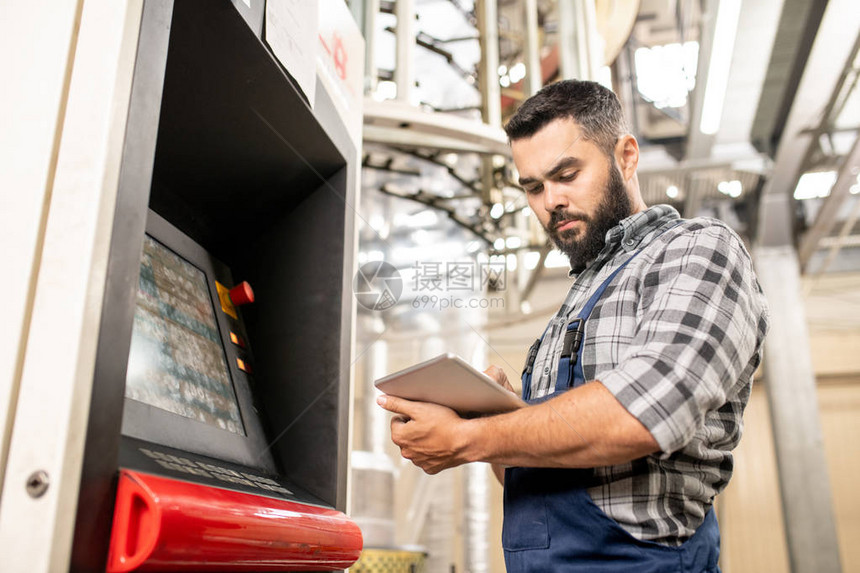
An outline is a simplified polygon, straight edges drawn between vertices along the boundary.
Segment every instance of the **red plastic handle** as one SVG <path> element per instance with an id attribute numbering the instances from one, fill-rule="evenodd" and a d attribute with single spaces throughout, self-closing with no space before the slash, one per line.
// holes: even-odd
<path id="1" fill-rule="evenodd" d="M 123 471 L 120 475 L 117 494 L 107 569 L 108 573 L 121 573 L 132 571 L 144 563 L 153 552 L 160 533 L 161 511 L 157 498 L 149 488 L 132 473 Z"/>
<path id="2" fill-rule="evenodd" d="M 122 469 L 121 473 L 108 562 L 107 573 L 124 573 L 131 571 L 309 571 L 346 569 L 358 559 L 363 543 L 361 531 L 353 521 L 337 510 L 186 482 Z"/>

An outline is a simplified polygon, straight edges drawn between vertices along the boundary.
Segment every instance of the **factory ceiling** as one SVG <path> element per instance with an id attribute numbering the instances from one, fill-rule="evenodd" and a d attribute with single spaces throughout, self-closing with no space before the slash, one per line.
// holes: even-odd
<path id="1" fill-rule="evenodd" d="M 648 0 L 637 2 L 596 1 L 596 16 L 612 67 L 601 72 L 603 81 L 612 81 L 643 148 L 639 179 L 647 203 L 672 203 L 686 216 L 707 215 L 724 219 L 750 241 L 783 241 L 799 247 L 807 273 L 860 270 L 860 248 L 857 131 L 860 124 L 858 37 L 860 18 L 851 0 Z M 408 99 L 394 93 L 397 20 L 395 3 L 382 2 L 370 48 L 375 54 L 376 86 L 365 112 L 365 171 L 375 171 L 374 186 L 384 193 L 417 201 L 444 213 L 498 253 L 509 252 L 504 240 L 516 225 L 525 202 L 519 198 L 498 126 L 488 125 L 469 131 L 489 105 L 481 89 L 482 57 L 480 37 L 487 8 L 465 0 L 418 0 L 415 4 L 415 89 Z M 499 108 L 505 117 L 526 97 L 529 28 L 523 0 L 498 0 L 497 9 Z M 562 24 L 557 1 L 535 0 L 541 76 L 544 83 L 559 77 Z M 759 215 L 772 207 L 775 196 L 791 211 L 792 229 L 776 229 L 772 218 Z M 715 129 L 704 129 L 710 117 L 708 79 L 725 87 Z M 518 230 L 518 247 L 543 252 L 544 239 L 536 229 Z M 427 169 L 451 177 L 450 185 L 431 184 Z"/>

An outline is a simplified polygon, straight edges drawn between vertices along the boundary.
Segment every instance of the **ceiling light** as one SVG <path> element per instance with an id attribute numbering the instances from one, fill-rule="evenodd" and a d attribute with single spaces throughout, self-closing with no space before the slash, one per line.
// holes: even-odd
<path id="1" fill-rule="evenodd" d="M 719 130 L 729 75 L 731 60 L 734 50 L 734 44 L 741 4 L 741 0 L 723 0 L 718 3 L 718 8 L 713 40 L 710 52 L 710 59 L 703 106 L 700 124 L 700 131 L 704 134 L 713 135 Z"/>
<path id="2" fill-rule="evenodd" d="M 742 194 L 743 188 L 742 183 L 738 180 L 733 180 L 731 181 L 723 181 L 718 184 L 718 189 L 720 192 L 733 198 L 738 198 Z"/>
<path id="3" fill-rule="evenodd" d="M 412 228 L 420 228 L 433 227 L 438 223 L 439 217 L 435 209 L 425 209 L 423 210 L 400 219 L 404 226 Z"/>
<path id="4" fill-rule="evenodd" d="M 683 44 L 675 43 L 647 48 L 643 47 L 637 49 L 634 55 L 638 91 L 649 100 L 659 109 L 667 107 L 676 108 L 686 106 L 689 92 L 695 87 L 695 78 L 699 46 L 697 42 L 687 42 Z M 606 74 L 611 81 L 611 70 L 598 75 Z M 612 82 L 605 83 L 601 78 L 600 82 L 610 88 Z"/>
<path id="5" fill-rule="evenodd" d="M 501 203 L 497 203 L 492 206 L 490 212 L 490 216 L 494 219 L 499 219 L 504 213 L 504 207 Z"/>
<path id="6" fill-rule="evenodd" d="M 798 200 L 803 200 L 815 198 L 821 198 L 829 196 L 831 189 L 835 183 L 837 178 L 837 173 L 834 171 L 825 171 L 823 172 L 805 173 L 800 178 L 794 192 L 794 198 Z"/>
<path id="7" fill-rule="evenodd" d="M 426 230 L 422 229 L 418 229 L 412 233 L 411 237 L 413 242 L 417 245 L 422 246 L 426 246 L 432 244 L 434 241 L 432 235 Z"/>
<path id="8" fill-rule="evenodd" d="M 523 79 L 526 75 L 526 71 L 525 64 L 520 62 L 511 67 L 509 72 L 510 80 L 515 83 Z"/>
<path id="9" fill-rule="evenodd" d="M 666 190 L 666 194 L 668 197 L 673 199 L 678 197 L 679 191 L 678 187 L 674 185 L 670 185 Z"/>

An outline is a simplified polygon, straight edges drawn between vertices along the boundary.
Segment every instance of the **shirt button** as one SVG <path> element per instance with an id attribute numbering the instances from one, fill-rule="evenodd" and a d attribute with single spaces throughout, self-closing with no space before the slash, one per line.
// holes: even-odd
<path id="1" fill-rule="evenodd" d="M 550 369 L 548 366 L 543 368 L 545 369 L 543 370 L 544 374 L 549 374 L 550 370 Z"/>
<path id="2" fill-rule="evenodd" d="M 635 241 L 631 239 L 628 239 L 624 241 L 624 244 L 629 247 L 633 246 L 635 243 Z"/>

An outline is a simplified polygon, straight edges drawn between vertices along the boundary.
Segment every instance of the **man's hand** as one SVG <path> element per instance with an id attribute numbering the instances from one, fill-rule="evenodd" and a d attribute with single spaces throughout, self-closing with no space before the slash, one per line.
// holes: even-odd
<path id="1" fill-rule="evenodd" d="M 429 474 L 435 474 L 445 469 L 458 466 L 469 461 L 464 454 L 468 444 L 466 428 L 469 422 L 461 418 L 450 408 L 430 403 L 416 402 L 385 395 L 377 399 L 378 404 L 387 410 L 397 414 L 391 421 L 391 431 L 392 441 L 401 449 L 401 455 Z"/>
<path id="2" fill-rule="evenodd" d="M 501 386 L 512 393 L 517 394 L 517 393 L 512 386 L 504 370 L 494 365 L 490 365 L 483 373 L 492 378 Z"/>

